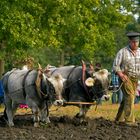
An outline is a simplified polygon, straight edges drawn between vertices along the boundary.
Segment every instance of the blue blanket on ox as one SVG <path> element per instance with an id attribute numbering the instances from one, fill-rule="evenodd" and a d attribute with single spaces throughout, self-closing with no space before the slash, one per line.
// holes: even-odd
<path id="1" fill-rule="evenodd" d="M 3 103 L 4 99 L 4 91 L 1 79 L 0 82 L 0 104 Z"/>

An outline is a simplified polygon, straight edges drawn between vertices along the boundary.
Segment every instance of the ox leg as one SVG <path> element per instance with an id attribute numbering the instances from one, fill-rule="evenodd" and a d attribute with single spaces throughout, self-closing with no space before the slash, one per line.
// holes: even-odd
<path id="1" fill-rule="evenodd" d="M 30 108 L 31 108 L 33 115 L 34 128 L 35 127 L 39 127 L 40 115 L 40 110 L 37 104 L 38 103 L 35 103 L 32 99 L 27 96 L 26 99 L 26 103 L 29 107 Z"/>
<path id="2" fill-rule="evenodd" d="M 39 112 L 40 114 L 39 108 L 37 107 L 33 107 L 32 110 L 34 117 L 33 115 L 34 127 L 39 127 L 40 116 Z"/>
<path id="3" fill-rule="evenodd" d="M 5 99 L 6 112 L 8 119 L 8 124 L 10 127 L 14 126 L 13 117 L 12 104 L 12 100 L 10 98 L 6 97 L 5 98 Z"/>
<path id="4" fill-rule="evenodd" d="M 85 121 L 85 117 L 88 110 L 87 106 L 85 105 L 80 105 L 80 109 L 79 113 L 76 114 L 76 118 L 79 118 L 80 120 L 80 122 L 84 122 Z"/>
<path id="5" fill-rule="evenodd" d="M 17 103 L 13 102 L 12 103 L 12 110 L 13 118 L 19 105 Z"/>
<path id="6" fill-rule="evenodd" d="M 49 114 L 49 110 L 47 105 L 46 107 L 41 110 L 41 119 L 40 117 L 41 123 L 42 121 L 45 125 L 46 124 L 50 123 Z"/>

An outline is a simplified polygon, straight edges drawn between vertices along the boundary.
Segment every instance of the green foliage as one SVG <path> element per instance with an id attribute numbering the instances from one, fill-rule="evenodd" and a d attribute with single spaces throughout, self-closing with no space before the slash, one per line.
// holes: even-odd
<path id="1" fill-rule="evenodd" d="M 113 58 L 117 50 L 124 45 L 124 40 L 122 39 L 123 43 L 117 42 L 115 41 L 120 37 L 118 29 L 123 33 L 127 24 L 133 22 L 134 18 L 130 15 L 125 13 L 124 11 L 135 11 L 133 2 L 126 0 L 125 2 L 116 0 L 112 1 L 108 0 L 83 0 L 85 1 L 77 0 L 11 0 L 3 0 L 0 4 L 1 13 L 0 16 L 0 40 L 4 47 L 0 47 L 1 50 L 0 57 L 6 59 L 7 69 L 12 67 L 16 67 L 22 64 L 18 64 L 24 59 L 31 56 L 35 58 L 36 62 L 40 62 L 44 67 L 48 63 L 55 65 L 79 64 L 81 59 L 88 61 L 98 62 L 103 63 L 104 66 L 110 68 L 112 64 Z"/>
<path id="2" fill-rule="evenodd" d="M 140 24 L 136 23 L 138 22 L 134 22 L 132 23 L 128 23 L 126 27 L 126 31 L 128 32 L 129 31 L 133 31 L 140 32 Z"/>
<path id="3" fill-rule="evenodd" d="M 41 35 L 38 23 L 40 20 L 40 16 L 43 12 L 43 8 L 42 10 L 37 4 L 30 1 L 23 0 L 22 2 L 18 0 L 14 0 L 13 2 L 9 1 L 5 1 L 1 2 L 1 9 L 3 12 L 3 13 L 0 18 L 1 31 L 1 35 L 0 37 L 8 42 L 9 45 L 10 43 L 12 47 L 13 46 L 18 43 L 23 47 L 25 46 L 25 44 L 29 46 L 41 45 L 40 41 L 39 40 L 39 36 L 41 39 Z"/>

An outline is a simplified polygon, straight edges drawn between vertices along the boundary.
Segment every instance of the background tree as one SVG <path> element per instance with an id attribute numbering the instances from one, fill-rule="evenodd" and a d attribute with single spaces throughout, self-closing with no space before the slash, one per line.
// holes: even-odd
<path id="1" fill-rule="evenodd" d="M 137 5 L 135 8 L 136 3 L 129 0 L 123 1 L 113 0 L 115 1 L 105 0 L 94 0 L 83 0 L 85 1 L 77 0 L 78 1 L 72 0 L 29 0 L 12 0 L 3 0 L 0 4 L 1 11 L 0 18 L 0 61 L 0 73 L 2 73 L 4 62 L 3 64 L 3 60 L 6 60 L 5 65 L 6 70 L 10 69 L 13 67 L 19 67 L 23 64 L 23 60 L 29 57 L 34 57 L 35 63 L 39 62 L 45 66 L 48 63 L 55 65 L 80 64 L 79 60 L 83 59 L 87 61 L 93 61 L 93 63 L 98 62 L 102 63 L 104 67 L 111 68 L 112 62 L 114 55 L 118 49 L 124 45 L 124 42 L 121 43 L 120 40 L 123 41 L 124 36 L 127 23 L 134 22 L 133 13 L 136 13 Z M 131 10 L 132 14 L 128 14 Z M 120 30 L 122 34 L 120 36 Z"/>

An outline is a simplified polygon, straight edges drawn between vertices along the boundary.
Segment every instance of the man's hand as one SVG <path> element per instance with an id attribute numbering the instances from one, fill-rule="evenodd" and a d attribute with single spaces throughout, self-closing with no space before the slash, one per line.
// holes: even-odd
<path id="1" fill-rule="evenodd" d="M 120 71 L 118 71 L 117 74 L 123 82 L 129 81 L 128 80 L 128 79 L 127 75 Z"/>

